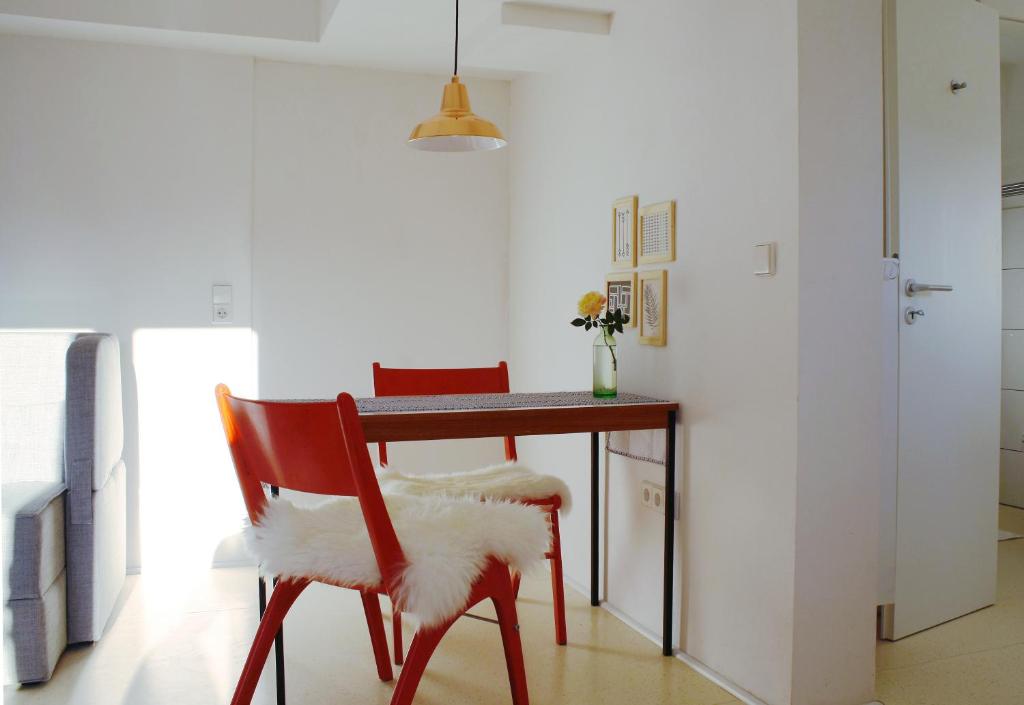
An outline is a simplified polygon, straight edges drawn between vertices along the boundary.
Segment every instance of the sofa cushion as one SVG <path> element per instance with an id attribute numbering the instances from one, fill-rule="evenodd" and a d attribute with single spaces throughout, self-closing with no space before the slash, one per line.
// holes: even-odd
<path id="1" fill-rule="evenodd" d="M 67 418 L 65 447 L 66 465 L 66 481 L 69 491 L 68 512 L 73 525 L 92 522 L 92 492 L 103 487 L 122 456 L 124 438 L 119 348 L 116 337 L 106 334 L 85 334 L 77 337 L 67 350 Z"/>
<path id="2" fill-rule="evenodd" d="M 5 581 L 4 600 L 37 598 L 43 595 L 65 567 L 64 495 L 65 489 L 63 483 L 47 482 L 15 482 L 2 485 L 2 513 Z"/>
<path id="3" fill-rule="evenodd" d="M 0 332 L 0 429 L 3 441 L 0 445 L 0 475 L 4 482 L 39 481 L 64 481 L 65 396 L 65 354 L 77 335 L 71 332 Z"/>

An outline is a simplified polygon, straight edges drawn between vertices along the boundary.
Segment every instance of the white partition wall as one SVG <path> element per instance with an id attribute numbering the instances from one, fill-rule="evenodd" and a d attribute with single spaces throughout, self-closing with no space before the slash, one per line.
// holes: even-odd
<path id="1" fill-rule="evenodd" d="M 681 505 L 677 544 L 679 649 L 767 703 L 862 705 L 872 699 L 876 579 L 880 385 L 879 266 L 882 215 L 880 2 L 686 2 L 651 0 L 642 12 L 617 13 L 607 52 L 584 65 L 513 81 L 511 126 L 510 341 L 514 386 L 536 389 L 580 388 L 590 384 L 588 337 L 568 325 L 580 293 L 601 287 L 609 267 L 609 210 L 614 199 L 638 193 L 641 204 L 677 200 L 677 261 L 644 268 L 668 270 L 668 346 L 639 346 L 633 332 L 620 336 L 620 388 L 678 399 L 683 405 L 678 461 Z M 660 629 L 661 516 L 639 506 L 640 482 L 658 479 L 660 468 L 614 457 L 607 472 L 607 598 L 613 607 L 649 631 Z M 563 475 L 576 494 L 586 496 L 586 438 L 523 439 L 519 455 L 537 467 Z M 587 512 L 573 512 L 562 525 L 567 574 L 579 584 L 587 581 Z M 753 245 L 768 241 L 777 244 L 777 274 L 763 278 L 753 275 Z"/>

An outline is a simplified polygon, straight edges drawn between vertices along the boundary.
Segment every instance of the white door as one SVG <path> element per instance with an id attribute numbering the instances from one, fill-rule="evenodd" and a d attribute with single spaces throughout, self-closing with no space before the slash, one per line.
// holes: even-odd
<path id="1" fill-rule="evenodd" d="M 890 179 L 889 248 L 899 253 L 901 277 L 899 355 L 898 466 L 895 585 L 890 636 L 900 638 L 991 604 L 995 601 L 1001 344 L 1000 110 L 998 13 L 974 0 L 891 0 L 888 9 L 886 69 L 888 166 Z M 901 291 L 911 279 L 921 284 L 951 285 L 953 290 L 906 294 Z M 910 323 L 902 320 L 907 309 L 924 312 Z M 954 90 L 952 82 L 967 84 Z"/>

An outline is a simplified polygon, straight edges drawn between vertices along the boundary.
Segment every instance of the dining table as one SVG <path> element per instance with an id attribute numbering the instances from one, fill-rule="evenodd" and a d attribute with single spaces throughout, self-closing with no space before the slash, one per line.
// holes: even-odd
<path id="1" fill-rule="evenodd" d="M 372 397 L 355 400 L 368 443 L 566 434 L 590 434 L 590 603 L 595 606 L 600 605 L 600 432 L 660 429 L 665 430 L 664 479 L 665 488 L 662 605 L 663 628 L 662 651 L 665 656 L 673 655 L 673 592 L 676 486 L 676 428 L 681 408 L 677 402 L 622 391 L 613 397 L 597 397 L 590 391 L 507 393 Z"/>
<path id="2" fill-rule="evenodd" d="M 620 393 L 612 397 L 599 397 L 588 391 L 556 392 L 461 394 L 368 397 L 355 399 L 366 441 L 370 443 L 570 434 L 590 434 L 590 601 L 592 606 L 600 606 L 600 432 L 665 430 L 664 479 L 665 484 L 662 605 L 662 654 L 673 656 L 673 586 L 676 497 L 676 428 L 681 407 L 677 402 L 631 393 Z M 278 705 L 285 705 L 283 628 L 275 637 L 276 692 Z M 265 578 L 259 576 L 259 603 L 261 618 L 268 600 Z M 272 401 L 335 405 L 334 399 L 285 399 Z M 279 488 L 270 486 L 271 493 L 278 496 Z"/>

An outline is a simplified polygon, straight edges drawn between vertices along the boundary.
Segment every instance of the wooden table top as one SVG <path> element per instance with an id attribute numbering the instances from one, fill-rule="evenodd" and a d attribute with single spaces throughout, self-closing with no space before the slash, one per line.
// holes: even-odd
<path id="1" fill-rule="evenodd" d="M 623 392 L 612 398 L 597 398 L 589 391 L 564 392 L 403 396 L 356 399 L 367 442 L 384 442 L 559 434 L 666 428 L 668 414 L 679 410 L 679 403 Z M 276 403 L 300 403 L 319 402 L 333 405 L 335 400 L 280 400 Z"/>
<path id="2" fill-rule="evenodd" d="M 661 428 L 666 426 L 669 412 L 678 411 L 678 403 L 623 392 L 614 398 L 595 398 L 591 392 L 554 392 L 546 393 L 448 395 L 408 397 L 377 397 L 356 400 L 368 442 L 539 435 Z"/>

